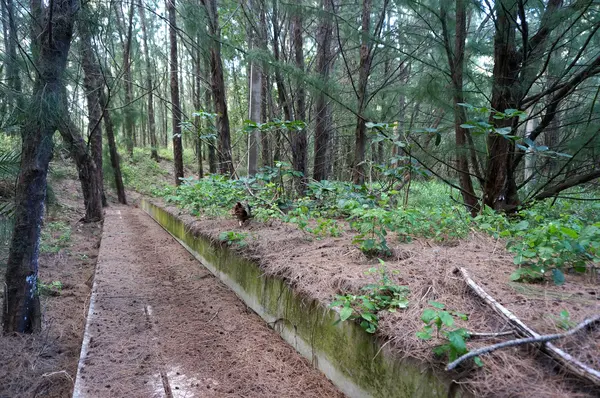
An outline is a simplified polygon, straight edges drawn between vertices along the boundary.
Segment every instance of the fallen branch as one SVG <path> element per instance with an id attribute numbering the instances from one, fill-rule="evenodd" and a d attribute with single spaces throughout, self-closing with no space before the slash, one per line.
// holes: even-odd
<path id="1" fill-rule="evenodd" d="M 483 300 L 499 315 L 506 320 L 521 333 L 528 337 L 542 337 L 539 334 L 525 324 L 511 312 L 499 303 L 471 279 L 465 268 L 459 268 L 454 272 L 459 272 L 462 276 L 465 282 L 477 296 Z M 541 346 L 542 350 L 572 373 L 583 378 L 596 385 L 600 386 L 600 371 L 590 367 L 554 345 L 550 341 Z"/>
<path id="2" fill-rule="evenodd" d="M 542 335 L 538 337 L 530 337 L 512 340 L 480 348 L 465 354 L 449 364 L 446 369 L 448 370 L 452 370 L 465 360 L 481 355 L 489 353 L 499 349 L 534 343 L 545 343 L 562 338 L 570 336 L 592 325 L 600 320 L 600 314 L 590 318 L 586 319 L 575 327 L 564 333 L 546 335 Z"/>
<path id="3" fill-rule="evenodd" d="M 468 332 L 469 336 L 469 338 L 489 338 L 506 336 L 515 334 L 515 330 L 509 330 L 511 331 L 497 332 Z"/>

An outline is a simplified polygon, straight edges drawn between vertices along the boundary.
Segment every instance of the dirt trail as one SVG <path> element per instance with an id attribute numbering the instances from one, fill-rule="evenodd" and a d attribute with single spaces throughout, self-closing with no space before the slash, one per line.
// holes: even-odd
<path id="1" fill-rule="evenodd" d="M 224 285 L 216 279 L 167 233 L 139 209 L 113 206 L 107 211 L 83 351 L 74 397 L 342 397 L 333 385 L 271 330 Z"/>

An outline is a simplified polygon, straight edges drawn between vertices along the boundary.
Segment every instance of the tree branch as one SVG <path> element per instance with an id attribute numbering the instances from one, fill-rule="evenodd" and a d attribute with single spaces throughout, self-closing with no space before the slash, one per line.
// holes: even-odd
<path id="1" fill-rule="evenodd" d="M 548 188 L 537 195 L 535 197 L 536 200 L 541 200 L 549 198 L 554 196 L 565 190 L 578 185 L 591 181 L 595 179 L 600 178 L 600 168 L 587 174 L 581 175 L 574 177 L 552 187 Z"/>

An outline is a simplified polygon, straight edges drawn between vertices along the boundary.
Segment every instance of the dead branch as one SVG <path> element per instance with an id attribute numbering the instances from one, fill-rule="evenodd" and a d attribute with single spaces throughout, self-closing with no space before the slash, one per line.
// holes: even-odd
<path id="1" fill-rule="evenodd" d="M 497 332 L 468 332 L 470 338 L 490 338 L 506 336 L 515 334 L 515 330 L 509 330 L 511 331 Z"/>
<path id="2" fill-rule="evenodd" d="M 461 274 L 465 282 L 473 292 L 484 301 L 499 315 L 506 320 L 520 333 L 528 337 L 540 337 L 540 335 L 525 324 L 511 312 L 499 303 L 470 278 L 469 274 L 465 268 L 458 268 L 454 271 Z M 600 386 L 600 371 L 592 368 L 568 354 L 550 342 L 546 342 L 541 347 L 542 350 L 572 373 L 596 385 Z"/>
<path id="3" fill-rule="evenodd" d="M 530 337 L 512 340 L 483 347 L 465 354 L 449 364 L 446 368 L 446 370 L 453 370 L 461 363 L 466 360 L 474 357 L 492 352 L 499 349 L 534 343 L 545 343 L 562 338 L 570 336 L 592 325 L 600 320 L 600 314 L 586 319 L 575 327 L 564 333 L 553 334 L 549 335 L 542 335 L 538 337 Z"/>

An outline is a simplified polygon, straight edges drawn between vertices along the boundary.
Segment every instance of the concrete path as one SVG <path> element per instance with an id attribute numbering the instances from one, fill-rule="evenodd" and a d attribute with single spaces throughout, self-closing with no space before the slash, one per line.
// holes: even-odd
<path id="1" fill-rule="evenodd" d="M 226 287 L 204 268 L 166 232 L 138 208 L 113 206 L 107 211 L 76 382 L 73 397 L 132 397 L 338 397 L 342 396 L 329 381 L 271 330 Z"/>

